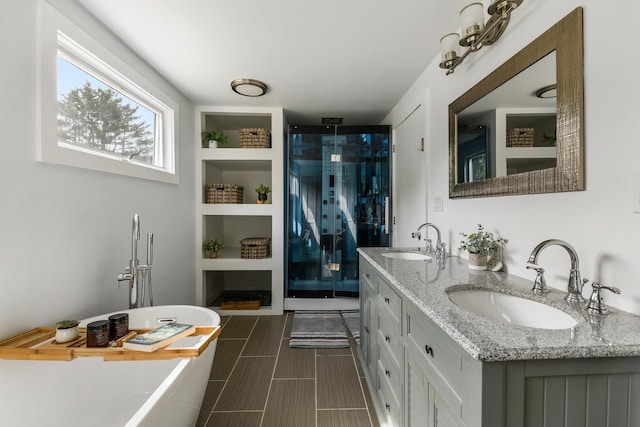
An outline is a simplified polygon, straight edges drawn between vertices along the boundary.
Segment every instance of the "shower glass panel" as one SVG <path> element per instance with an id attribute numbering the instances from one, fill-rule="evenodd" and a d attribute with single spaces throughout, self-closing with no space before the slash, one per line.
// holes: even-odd
<path id="1" fill-rule="evenodd" d="M 357 247 L 389 246 L 390 238 L 386 222 L 390 214 L 388 205 L 390 184 L 389 141 L 389 126 L 290 126 L 288 141 L 288 187 L 287 228 L 288 236 L 287 259 L 287 298 L 309 297 L 359 296 L 359 291 Z"/>

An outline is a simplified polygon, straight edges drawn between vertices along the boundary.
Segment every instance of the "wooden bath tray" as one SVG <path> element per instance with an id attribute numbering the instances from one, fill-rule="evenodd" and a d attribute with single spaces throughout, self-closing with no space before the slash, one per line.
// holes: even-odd
<path id="1" fill-rule="evenodd" d="M 164 360 L 183 357 L 198 357 L 221 332 L 221 326 L 197 327 L 195 332 L 185 338 L 203 335 L 207 336 L 194 347 L 174 347 L 162 349 L 150 353 L 122 348 L 122 343 L 135 337 L 137 334 L 147 332 L 156 328 L 134 329 L 130 330 L 128 334 L 115 342 L 115 346 L 105 347 L 86 347 L 86 328 L 80 328 L 79 338 L 73 341 L 60 344 L 56 343 L 54 338 L 56 329 L 52 327 L 39 327 L 23 332 L 0 341 L 0 359 L 15 360 L 46 360 L 69 361 L 79 357 L 101 357 L 106 361 L 145 360 Z"/>

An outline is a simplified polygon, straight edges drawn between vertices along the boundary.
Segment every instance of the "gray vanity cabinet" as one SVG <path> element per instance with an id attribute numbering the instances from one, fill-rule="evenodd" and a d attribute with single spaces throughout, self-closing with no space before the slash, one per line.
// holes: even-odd
<path id="1" fill-rule="evenodd" d="M 640 356 L 616 357 L 589 357 L 589 347 L 574 347 L 584 349 L 584 357 L 565 358 L 545 359 L 539 348 L 523 349 L 522 357 L 530 355 L 529 360 L 483 361 L 476 359 L 426 313 L 436 307 L 426 292 L 420 301 L 394 276 L 389 280 L 389 271 L 396 271 L 400 275 L 405 274 L 404 265 L 394 263 L 388 271 L 361 256 L 361 305 L 362 311 L 360 356 L 381 425 L 418 427 L 640 427 Z M 500 356 L 499 337 L 474 343 L 490 358 Z M 606 320 L 628 327 L 629 318 L 613 313 Z M 440 309 L 439 318 L 455 324 L 457 314 Z M 568 345 L 562 343 L 564 351 L 573 351 L 570 340 L 585 339 L 580 335 L 573 336 L 567 331 Z M 608 334 L 604 331 L 602 336 L 589 336 L 596 346 L 606 341 Z M 618 337 L 618 343 L 608 344 L 613 349 L 626 345 Z M 434 289 L 439 284 L 432 281 L 429 285 L 434 292 L 444 292 Z M 585 333 L 584 328 L 576 330 L 576 334 Z M 448 267 L 453 270 L 457 266 L 452 263 Z"/>

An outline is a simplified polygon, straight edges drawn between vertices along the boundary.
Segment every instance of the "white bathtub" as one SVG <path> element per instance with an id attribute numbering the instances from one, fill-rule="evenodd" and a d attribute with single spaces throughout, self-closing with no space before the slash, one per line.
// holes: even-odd
<path id="1" fill-rule="evenodd" d="M 0 424 L 8 426 L 109 426 L 169 426 L 174 427 L 193 426 L 197 420 L 213 360 L 217 342 L 215 339 L 199 357 L 156 361 L 118 361 L 106 362 L 97 357 L 81 357 L 71 361 L 24 361 L 0 360 Z M 157 319 L 168 319 L 200 326 L 219 326 L 220 319 L 217 313 L 201 306 L 151 306 L 140 309 L 117 311 L 129 313 L 129 328 L 155 327 Z M 114 312 L 83 320 L 81 326 L 98 319 L 105 319 Z M 193 341 L 196 337 L 186 337 Z"/>

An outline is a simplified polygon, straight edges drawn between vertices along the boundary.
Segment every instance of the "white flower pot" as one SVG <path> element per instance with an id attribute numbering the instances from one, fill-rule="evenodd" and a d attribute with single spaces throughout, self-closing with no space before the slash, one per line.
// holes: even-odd
<path id="1" fill-rule="evenodd" d="M 61 329 L 59 328 L 56 329 L 55 339 L 56 343 L 64 343 L 72 341 L 79 337 L 79 326 L 74 327 Z"/>
<path id="2" fill-rule="evenodd" d="M 473 270 L 477 270 L 481 271 L 483 270 L 487 270 L 487 256 L 478 254 L 470 253 L 469 256 L 469 268 Z"/>
<path id="3" fill-rule="evenodd" d="M 213 140 L 210 140 L 209 142 L 208 140 L 209 148 L 217 148 L 218 146 L 218 141 Z"/>

